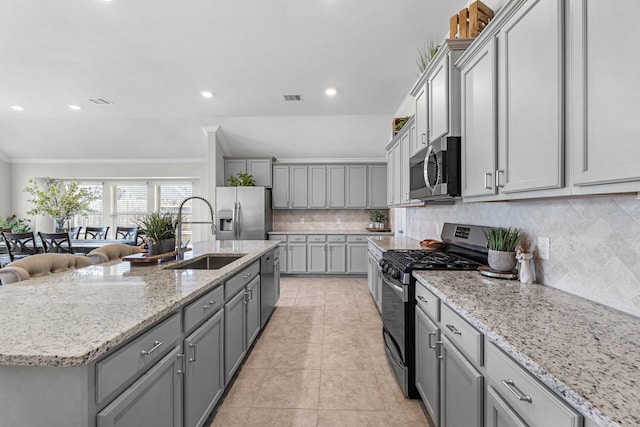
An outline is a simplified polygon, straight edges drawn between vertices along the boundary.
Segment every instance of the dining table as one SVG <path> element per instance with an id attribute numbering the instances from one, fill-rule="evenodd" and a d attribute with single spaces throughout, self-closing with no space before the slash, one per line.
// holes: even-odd
<path id="1" fill-rule="evenodd" d="M 134 239 L 71 239 L 71 244 L 74 252 L 79 253 L 87 253 L 94 249 L 102 247 L 106 245 L 115 243 L 126 244 L 132 246 L 136 243 Z"/>

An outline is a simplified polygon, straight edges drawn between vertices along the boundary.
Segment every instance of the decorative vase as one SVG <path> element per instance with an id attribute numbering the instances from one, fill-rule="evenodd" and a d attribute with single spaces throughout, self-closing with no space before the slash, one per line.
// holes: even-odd
<path id="1" fill-rule="evenodd" d="M 54 218 L 54 219 L 56 226 L 56 232 L 63 232 L 68 231 L 68 228 L 64 226 L 66 225 L 69 219 L 67 218 Z"/>
<path id="2" fill-rule="evenodd" d="M 148 250 L 148 255 L 156 255 L 175 251 L 175 237 L 170 239 L 164 239 L 158 242 L 150 240 L 147 242 Z"/>
<path id="3" fill-rule="evenodd" d="M 498 251 L 489 249 L 488 254 L 488 261 L 489 265 L 493 270 L 498 271 L 504 272 L 511 271 L 515 268 L 517 261 L 515 256 L 515 252 Z"/>

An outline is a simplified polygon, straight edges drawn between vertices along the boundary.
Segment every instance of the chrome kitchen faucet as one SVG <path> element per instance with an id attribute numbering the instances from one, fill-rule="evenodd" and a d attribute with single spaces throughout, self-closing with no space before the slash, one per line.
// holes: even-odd
<path id="1" fill-rule="evenodd" d="M 182 224 L 211 224 L 211 229 L 212 235 L 215 235 L 216 230 L 214 218 L 214 210 L 212 206 L 209 201 L 202 197 L 198 196 L 192 196 L 186 198 L 180 203 L 179 207 L 177 220 L 176 243 L 176 260 L 180 260 L 184 259 L 184 254 L 186 247 L 183 247 L 182 242 Z M 211 221 L 196 221 L 184 222 L 182 219 L 182 211 L 184 204 L 188 201 L 194 199 L 198 199 L 204 201 L 208 206 L 210 210 L 210 215 Z"/>

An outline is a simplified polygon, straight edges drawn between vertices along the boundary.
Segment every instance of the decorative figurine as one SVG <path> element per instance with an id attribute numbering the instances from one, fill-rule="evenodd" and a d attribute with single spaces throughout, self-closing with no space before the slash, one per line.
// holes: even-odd
<path id="1" fill-rule="evenodd" d="M 520 282 L 524 284 L 529 284 L 533 283 L 533 273 L 531 264 L 533 256 L 531 253 L 527 253 L 525 249 L 521 245 L 518 249 L 516 253 L 516 259 L 520 262 L 519 274 Z"/>

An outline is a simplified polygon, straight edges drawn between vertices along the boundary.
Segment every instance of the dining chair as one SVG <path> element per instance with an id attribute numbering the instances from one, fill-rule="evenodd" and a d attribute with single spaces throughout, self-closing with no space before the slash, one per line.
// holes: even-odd
<path id="1" fill-rule="evenodd" d="M 74 254 L 71 242 L 70 234 L 66 232 L 48 233 L 38 232 L 39 237 L 42 242 L 45 253 L 67 253 Z"/>
<path id="2" fill-rule="evenodd" d="M 85 230 L 85 239 L 106 239 L 107 233 L 110 227 L 109 226 L 105 227 L 93 227 L 87 226 Z"/>
<path id="3" fill-rule="evenodd" d="M 72 239 L 79 239 L 80 231 L 81 233 L 82 226 L 78 226 L 76 227 L 71 227 L 69 230 L 69 234 Z"/>
<path id="4" fill-rule="evenodd" d="M 13 233 L 1 232 L 2 236 L 5 242 L 11 263 L 12 262 L 17 259 L 24 258 L 28 256 L 37 254 L 41 252 L 36 242 L 35 236 L 33 232 L 19 233 Z"/>
<path id="5" fill-rule="evenodd" d="M 135 246 L 138 238 L 138 227 L 125 227 L 117 226 L 115 234 L 115 239 L 120 239 L 133 240 Z"/>

